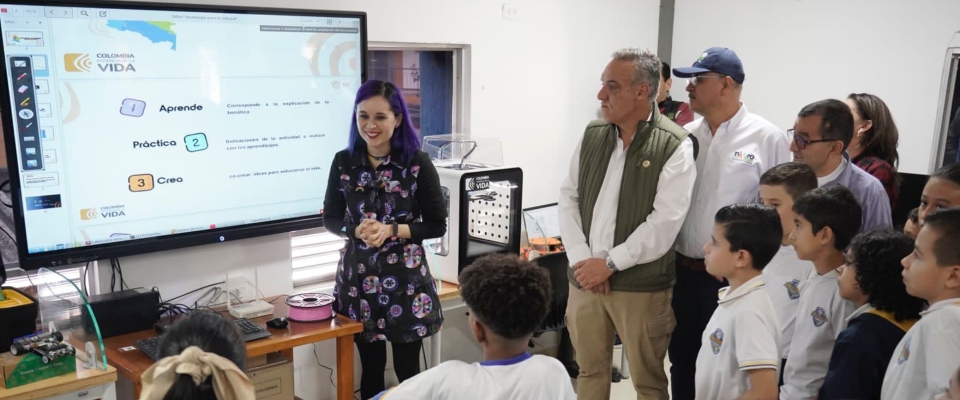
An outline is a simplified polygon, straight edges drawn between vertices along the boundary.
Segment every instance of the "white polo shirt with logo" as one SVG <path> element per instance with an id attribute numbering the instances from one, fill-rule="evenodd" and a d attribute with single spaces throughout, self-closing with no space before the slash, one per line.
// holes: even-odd
<path id="1" fill-rule="evenodd" d="M 950 386 L 950 380 L 960 365 L 960 297 L 934 303 L 921 314 L 921 318 L 902 338 L 888 365 L 882 386 L 881 399 L 886 400 L 913 399 L 931 399 L 943 392 Z"/>
<path id="2" fill-rule="evenodd" d="M 560 361 L 552 357 L 525 353 L 513 359 L 467 363 L 457 360 L 448 361 L 424 371 L 405 381 L 398 386 L 375 396 L 372 400 L 511 400 L 518 399 L 541 400 L 576 400 L 576 395 L 567 371 Z"/>
<path id="3" fill-rule="evenodd" d="M 748 112 L 747 107 L 741 103 L 739 111 L 728 121 L 721 124 L 714 135 L 705 119 L 701 118 L 687 124 L 683 127 L 697 138 L 699 146 L 699 155 L 696 161 L 697 177 L 689 210 L 677 239 L 677 251 L 685 256 L 697 259 L 704 258 L 703 245 L 709 241 L 714 223 L 715 214 L 721 207 L 733 204 L 759 202 L 759 181 L 762 174 L 772 167 L 792 160 L 790 140 L 785 132 L 760 116 Z"/>
<path id="4" fill-rule="evenodd" d="M 845 329 L 847 317 L 853 313 L 856 307 L 852 302 L 842 299 L 839 294 L 838 280 L 839 274 L 835 269 L 821 276 L 813 269 L 808 279 L 800 284 L 800 296 L 796 314 L 794 332 L 784 372 L 780 395 L 780 400 L 804 400 L 812 398 L 817 395 L 827 373 L 829 362 L 837 336 Z"/>
<path id="5" fill-rule="evenodd" d="M 764 288 L 765 282 L 762 274 L 749 280 L 731 292 L 728 287 L 720 290 L 718 306 L 702 335 L 702 342 L 697 359 L 695 381 L 698 398 L 736 399 L 751 388 L 746 371 L 757 369 L 779 369 L 781 359 L 778 348 L 780 330 L 777 316 Z"/>
<path id="6" fill-rule="evenodd" d="M 812 262 L 798 259 L 793 245 L 782 246 L 777 254 L 763 270 L 763 274 L 766 284 L 765 288 L 777 314 L 781 330 L 779 346 L 781 358 L 788 358 L 790 345 L 794 332 L 795 320 L 800 297 L 800 286 L 810 275 L 814 268 Z"/>

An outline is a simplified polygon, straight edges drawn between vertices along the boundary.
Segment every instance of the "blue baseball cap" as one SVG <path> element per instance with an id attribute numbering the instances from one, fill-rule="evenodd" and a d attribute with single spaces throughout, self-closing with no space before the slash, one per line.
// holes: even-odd
<path id="1" fill-rule="evenodd" d="M 676 76 L 682 78 L 689 78 L 702 73 L 711 72 L 729 76 L 736 82 L 742 84 L 745 78 L 745 75 L 741 61 L 734 51 L 727 48 L 719 47 L 713 47 L 703 52 L 699 58 L 693 63 L 692 67 L 674 68 L 672 73 Z"/>

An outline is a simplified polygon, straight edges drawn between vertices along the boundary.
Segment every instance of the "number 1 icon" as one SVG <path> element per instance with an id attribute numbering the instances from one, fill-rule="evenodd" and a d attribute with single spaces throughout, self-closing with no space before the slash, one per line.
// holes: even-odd
<path id="1" fill-rule="evenodd" d="M 141 100 L 127 98 L 122 101 L 120 109 L 120 114 L 135 117 L 140 117 L 144 114 L 146 107 L 145 101 Z"/>

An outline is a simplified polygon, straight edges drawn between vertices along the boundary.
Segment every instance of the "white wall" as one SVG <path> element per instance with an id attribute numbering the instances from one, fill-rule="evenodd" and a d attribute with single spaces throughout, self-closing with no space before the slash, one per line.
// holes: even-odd
<path id="1" fill-rule="evenodd" d="M 619 47 L 634 46 L 656 48 L 659 2 L 655 0 L 602 0 L 589 2 L 569 0 L 520 0 L 512 3 L 519 7 L 520 17 L 516 20 L 502 19 L 501 2 L 485 0 L 461 1 L 426 0 L 403 2 L 380 0 L 329 0 L 325 1 L 291 0 L 239 0 L 227 2 L 220 0 L 199 0 L 192 3 L 367 11 L 369 19 L 369 40 L 380 42 L 439 43 L 470 44 L 470 130 L 473 135 L 500 138 L 503 143 L 506 163 L 522 167 L 525 175 L 524 204 L 535 205 L 556 201 L 561 177 L 557 170 L 566 166 L 577 139 L 588 122 L 595 117 L 600 75 L 612 52 Z"/>
<path id="2" fill-rule="evenodd" d="M 934 133 L 945 51 L 955 31 L 960 30 L 960 2 L 953 0 L 788 0 L 676 0 L 676 16 L 673 45 L 673 66 L 688 66 L 706 49 L 713 46 L 724 46 L 735 50 L 743 61 L 746 74 L 743 99 L 749 109 L 785 129 L 792 127 L 797 113 L 804 105 L 826 98 L 845 98 L 850 92 L 865 92 L 877 95 L 889 105 L 900 132 L 900 172 L 929 173 L 931 147 L 936 145 Z M 672 93 L 676 99 L 686 99 L 683 81 L 674 84 Z"/>
<path id="3" fill-rule="evenodd" d="M 230 4 L 257 6 L 362 10 L 369 14 L 369 41 L 386 42 L 468 44 L 470 48 L 469 132 L 477 136 L 498 138 L 503 141 L 505 163 L 522 167 L 525 175 L 524 205 L 536 205 L 556 201 L 560 182 L 574 147 L 587 123 L 595 117 L 600 75 L 614 49 L 629 46 L 656 48 L 659 1 L 600 0 L 589 2 L 566 0 L 523 0 L 513 3 L 519 7 L 520 17 L 515 20 L 503 20 L 500 3 L 485 0 L 463 1 L 425 0 L 414 2 L 399 2 L 383 0 L 332 0 L 321 2 L 302 0 L 237 0 Z M 289 245 L 283 234 L 271 237 L 122 259 L 125 277 L 132 286 L 158 286 L 168 297 L 219 280 L 226 269 L 237 268 L 252 276 L 251 265 L 267 266 L 260 270 L 261 288 L 267 296 L 290 292 Z M 330 398 L 332 388 L 324 370 L 317 366 L 311 345 L 295 349 L 297 393 L 301 398 L 316 399 Z M 333 343 L 317 344 L 319 362 L 327 366 L 335 365 Z M 108 285 L 109 264 L 101 267 Z M 197 1 L 208 4 L 227 3 L 223 1 Z"/>

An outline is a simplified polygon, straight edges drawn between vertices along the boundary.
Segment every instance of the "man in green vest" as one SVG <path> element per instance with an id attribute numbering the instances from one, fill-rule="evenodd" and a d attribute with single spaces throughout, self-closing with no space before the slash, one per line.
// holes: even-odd
<path id="1" fill-rule="evenodd" d="M 578 399 L 608 399 L 610 392 L 612 354 L 614 334 L 619 334 L 624 347 L 638 399 L 668 399 L 668 381 L 663 366 L 675 320 L 671 304 L 675 274 L 673 245 L 688 209 L 696 176 L 693 148 L 686 131 L 659 113 L 655 103 L 660 77 L 661 62 L 651 51 L 625 48 L 616 52 L 601 75 L 602 87 L 598 94 L 603 119 L 589 123 L 572 158 L 568 175 L 561 187 L 560 201 L 561 233 L 571 266 L 568 272 L 570 291 L 566 316 L 579 367 Z"/>

